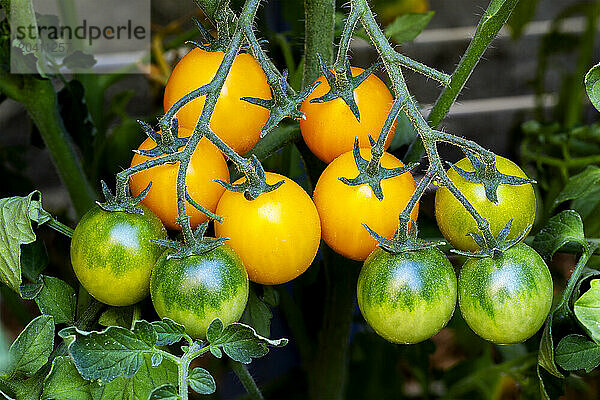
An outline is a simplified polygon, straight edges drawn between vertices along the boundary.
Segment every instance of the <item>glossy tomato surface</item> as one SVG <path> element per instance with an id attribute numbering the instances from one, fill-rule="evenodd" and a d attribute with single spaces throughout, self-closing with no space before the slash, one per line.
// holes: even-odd
<path id="1" fill-rule="evenodd" d="M 202 138 L 191 158 L 187 169 L 186 180 L 188 191 L 192 199 L 213 213 L 225 189 L 213 179 L 229 182 L 229 171 L 225 160 L 221 152 L 206 138 Z M 131 192 L 135 196 L 141 193 L 151 181 L 153 186 L 141 202 L 156 214 L 168 229 L 181 230 L 177 222 L 177 204 L 176 181 L 179 167 L 179 163 L 171 163 L 157 166 L 137 173 L 131 176 L 130 181 Z M 208 219 L 206 215 L 187 202 L 186 203 L 186 212 L 190 219 L 191 226 L 195 227 Z M 135 153 L 130 166 L 137 165 L 152 158 Z M 148 138 L 137 148 L 141 150 L 153 149 L 156 145 L 152 139 Z M 181 138 L 191 136 L 191 131 L 184 128 L 179 128 Z"/>
<path id="2" fill-rule="evenodd" d="M 380 336 L 393 343 L 414 344 L 430 338 L 442 329 L 451 318 L 456 304 L 457 290 L 457 280 L 451 264 L 442 252 L 435 248 L 431 248 L 394 254 L 378 247 L 365 261 L 358 280 L 357 293 L 359 307 L 366 321 Z"/>
<path id="3" fill-rule="evenodd" d="M 383 201 L 379 201 L 368 184 L 353 186 L 347 185 L 338 179 L 339 177 L 354 178 L 358 175 L 358 169 L 351 151 L 341 155 L 328 165 L 321 175 L 315 187 L 313 199 L 320 217 L 323 240 L 336 252 L 348 258 L 355 260 L 365 260 L 370 253 L 375 249 L 377 243 L 363 226 L 365 222 L 372 230 L 385 237 L 392 238 L 398 226 L 398 216 L 403 210 L 415 190 L 415 182 L 410 172 L 382 181 Z M 385 168 L 395 168 L 405 165 L 390 153 L 384 153 L 380 164 Z M 360 149 L 361 156 L 366 160 L 370 159 L 371 149 Z M 418 203 L 411 212 L 411 218 L 416 221 L 418 213 Z"/>
<path id="4" fill-rule="evenodd" d="M 460 310 L 465 320 L 474 332 L 483 338 L 498 344 L 509 344 L 522 342 L 537 332 L 544 323 L 552 305 L 553 291 L 553 282 L 548 268 L 538 253 L 523 242 L 506 251 L 499 258 L 469 258 L 459 274 L 458 287 Z"/>
<path id="5" fill-rule="evenodd" d="M 305 114 L 306 118 L 300 120 L 301 133 L 307 145 L 314 154 L 324 162 L 329 163 L 339 155 L 352 150 L 355 139 L 358 136 L 360 147 L 371 147 L 368 137 L 369 133 L 374 139 L 378 138 L 393 103 L 393 98 L 385 84 L 372 74 L 354 90 L 354 97 L 360 113 L 360 123 L 356 118 L 346 103 L 340 98 L 322 103 L 310 103 L 311 100 L 322 96 L 331 89 L 324 76 L 317 79 L 320 83 L 306 100 L 302 104 L 300 110 Z M 395 121 L 387 137 L 385 148 L 389 147 L 395 133 Z M 352 67 L 352 75 L 357 76 L 364 70 L 360 68 Z"/>
<path id="6" fill-rule="evenodd" d="M 263 284 L 279 284 L 287 282 L 302 274 L 311 264 L 319 247 L 321 232 L 319 217 L 314 204 L 304 189 L 287 177 L 267 171 L 266 176 L 267 183 L 274 184 L 283 180 L 283 184 L 273 191 L 262 194 L 253 200 L 247 200 L 242 193 L 225 191 L 217 207 L 217 214 L 224 218 L 223 223 L 215 222 L 216 237 L 229 237 L 228 244 L 241 256 L 251 281 Z M 242 182 L 246 178 L 241 178 L 237 183 Z"/>
<path id="7" fill-rule="evenodd" d="M 472 182 L 460 176 L 454 170 L 450 169 L 447 174 L 457 187 L 478 212 L 489 221 L 492 234 L 496 237 L 512 217 L 513 221 L 508 239 L 514 238 L 520 235 L 523 230 L 534 223 L 536 211 L 536 199 L 532 184 L 518 185 L 501 184 L 497 191 L 498 203 L 495 204 L 487 199 L 483 185 Z M 467 251 L 474 251 L 480 248 L 468 233 L 480 233 L 474 219 L 456 198 L 444 186 L 437 189 L 435 200 L 435 212 L 437 223 L 444 237 L 457 249 Z M 500 156 L 496 156 L 496 167 L 503 174 L 527 178 L 524 172 L 513 162 Z M 457 162 L 456 166 L 471 173 L 474 169 L 468 158 L 464 158 Z"/>
<path id="8" fill-rule="evenodd" d="M 271 91 L 263 71 L 257 61 L 250 55 L 246 53 L 240 53 L 235 59 L 222 89 L 211 119 L 210 127 L 219 137 L 238 153 L 243 154 L 250 150 L 259 140 L 261 130 L 268 118 L 270 112 L 265 108 L 241 100 L 242 97 L 251 97 L 265 99 L 271 99 Z M 166 85 L 164 99 L 164 108 L 165 112 L 177 101 L 190 92 L 210 82 L 213 78 L 224 57 L 224 53 L 219 51 L 211 52 L 205 51 L 199 48 L 195 48 L 183 57 L 175 67 Z M 190 129 L 194 129 L 203 107 L 206 96 L 202 96 L 193 100 L 178 111 L 176 115 L 180 126 Z"/>
<path id="9" fill-rule="evenodd" d="M 162 318 L 169 318 L 178 323 L 184 325 L 187 333 L 194 338 L 201 339 L 205 337 L 207 328 L 215 318 L 219 318 L 225 326 L 239 320 L 245 308 L 249 291 L 248 277 L 241 260 L 237 254 L 227 245 L 223 245 L 200 255 L 194 255 L 183 258 L 168 258 L 172 251 L 166 251 L 158 260 L 152 274 L 150 285 L 151 298 L 157 314 Z"/>
<path id="10" fill-rule="evenodd" d="M 72 266 L 79 281 L 92 296 L 103 303 L 114 306 L 124 306 L 137 303 L 148 295 L 150 275 L 153 267 L 163 250 L 159 245 L 150 242 L 151 239 L 167 239 L 166 231 L 159 218 L 144 206 L 138 206 L 144 211 L 144 215 L 121 212 L 107 212 L 96 206 L 84 215 L 74 230 L 70 250 Z"/>

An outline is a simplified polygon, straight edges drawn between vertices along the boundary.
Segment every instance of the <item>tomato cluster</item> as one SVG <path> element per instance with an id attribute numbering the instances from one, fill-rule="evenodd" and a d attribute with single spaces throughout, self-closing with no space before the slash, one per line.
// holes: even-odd
<path id="1" fill-rule="evenodd" d="M 266 185 L 275 185 L 254 198 L 223 187 L 214 180 L 229 182 L 229 168 L 221 151 L 206 138 L 201 139 L 186 170 L 186 190 L 192 200 L 224 219 L 214 222 L 215 237 L 228 239 L 227 243 L 193 255 L 180 256 L 171 249 L 164 251 L 149 239 L 166 239 L 166 228 L 179 231 L 176 186 L 179 163 L 165 164 L 133 174 L 130 180 L 131 193 L 136 196 L 153 183 L 138 209 L 144 213 L 110 212 L 97 207 L 82 218 L 74 233 L 71 250 L 73 267 L 81 283 L 97 299 L 111 305 L 134 304 L 150 293 L 157 314 L 183 324 L 190 335 L 202 339 L 211 320 L 217 317 L 227 324 L 238 320 L 246 307 L 250 280 L 265 285 L 283 284 L 299 276 L 311 265 L 317 253 L 321 239 L 336 252 L 350 259 L 364 261 L 357 285 L 358 305 L 367 323 L 380 335 L 394 343 L 417 343 L 437 333 L 451 319 L 457 300 L 465 320 L 478 335 L 497 343 L 517 343 L 536 333 L 547 315 L 552 299 L 552 281 L 546 265 L 534 250 L 521 243 L 495 257 L 468 258 L 458 277 L 447 257 L 435 247 L 423 247 L 399 252 L 378 248 L 378 243 L 362 225 L 366 225 L 383 237 L 391 240 L 398 228 L 398 218 L 415 192 L 415 182 L 410 172 L 381 180 L 382 199 L 368 183 L 349 185 L 339 178 L 353 179 L 362 173 L 351 147 L 357 137 L 362 159 L 371 160 L 369 135 L 378 138 L 393 102 L 389 89 L 372 74 L 353 90 L 360 115 L 360 122 L 341 98 L 321 103 L 313 101 L 331 89 L 322 75 L 320 84 L 300 106 L 306 118 L 300 122 L 301 135 L 314 154 L 328 164 L 317 181 L 312 199 L 297 183 L 282 175 L 266 172 Z M 255 146 L 269 114 L 267 109 L 240 99 L 244 97 L 270 99 L 272 94 L 259 64 L 248 54 L 238 54 L 227 77 L 209 125 L 222 140 L 240 154 Z M 508 240 L 531 228 L 535 215 L 535 196 L 531 184 L 515 185 L 501 184 L 497 189 L 498 203 L 489 202 L 482 184 L 472 182 L 451 169 L 447 175 L 479 213 L 489 221 L 492 234 L 497 235 L 512 218 L 512 226 Z M 223 53 L 194 48 L 177 64 L 167 84 L 164 99 L 165 111 L 188 93 L 210 83 L 223 58 Z M 469 234 L 479 232 L 474 219 L 444 186 L 436 192 L 435 213 L 441 233 L 459 251 L 477 251 L 478 245 Z M 179 124 L 179 137 L 189 137 L 202 112 L 205 100 L 203 95 L 184 106 L 176 114 Z M 527 177 L 520 168 L 507 159 L 496 157 L 497 170 L 505 175 Z M 192 228 L 204 222 L 208 217 L 186 201 L 185 210 Z M 403 167 L 403 162 L 385 151 L 380 160 L 381 167 L 390 170 Z M 468 173 L 474 170 L 467 157 L 455 165 Z M 136 153 L 131 163 L 132 167 L 152 158 Z M 140 151 L 152 149 L 156 144 L 149 138 L 139 146 Z M 410 212 L 411 224 L 418 220 L 418 202 Z M 395 129 L 393 125 L 385 141 L 387 149 Z M 242 177 L 233 184 L 239 186 L 248 178 Z M 352 67 L 354 77 L 363 71 Z"/>

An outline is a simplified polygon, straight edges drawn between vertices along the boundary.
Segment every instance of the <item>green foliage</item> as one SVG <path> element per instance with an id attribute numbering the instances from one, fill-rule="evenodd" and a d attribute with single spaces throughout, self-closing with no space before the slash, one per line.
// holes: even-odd
<path id="1" fill-rule="evenodd" d="M 414 40 L 426 27 L 435 14 L 433 10 L 425 13 L 415 13 L 405 14 L 398 17 L 390 24 L 385 29 L 385 34 L 396 42 L 401 43 Z"/>
<path id="2" fill-rule="evenodd" d="M 216 384 L 212 376 L 207 370 L 198 367 L 193 369 L 190 374 L 189 379 L 190 387 L 196 392 L 200 394 L 211 394 L 215 392 L 216 388 Z"/>
<path id="3" fill-rule="evenodd" d="M 590 281 L 591 288 L 576 300 L 573 307 L 576 318 L 591 339 L 596 343 L 600 343 L 600 279 L 594 279 Z"/>
<path id="4" fill-rule="evenodd" d="M 45 380 L 42 396 L 42 400 L 75 400 L 92 400 L 91 391 L 92 386 L 97 384 L 84 380 L 78 372 L 72 360 L 66 356 L 55 357 L 52 363 L 52 367 L 48 375 Z"/>
<path id="5" fill-rule="evenodd" d="M 600 63 L 589 70 L 585 77 L 586 90 L 589 98 L 592 103 L 597 110 L 600 111 Z"/>
<path id="6" fill-rule="evenodd" d="M 557 364 L 562 368 L 568 371 L 572 371 L 584 369 L 588 374 L 600 364 L 600 346 L 581 335 L 571 334 L 563 338 L 559 343 L 556 349 L 555 358 Z"/>

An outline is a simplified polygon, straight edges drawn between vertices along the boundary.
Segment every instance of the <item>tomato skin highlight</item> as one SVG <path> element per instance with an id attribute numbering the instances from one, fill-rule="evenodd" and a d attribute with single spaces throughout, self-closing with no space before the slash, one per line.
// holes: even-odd
<path id="1" fill-rule="evenodd" d="M 213 180 L 218 179 L 229 183 L 229 172 L 226 161 L 220 151 L 206 138 L 202 138 L 192 156 L 188 165 L 186 176 L 186 183 L 188 191 L 192 199 L 213 213 L 225 188 Z M 133 195 L 137 196 L 152 182 L 150 190 L 141 202 L 153 211 L 162 221 L 167 228 L 175 230 L 182 230 L 177 221 L 178 215 L 176 185 L 179 163 L 167 163 L 136 173 L 130 177 L 130 187 Z M 206 215 L 194 207 L 186 201 L 186 213 L 189 217 L 190 224 L 193 229 L 208 219 Z M 157 157 L 148 157 L 135 153 L 130 166 L 134 166 Z M 148 138 L 137 149 L 142 150 L 152 149 L 156 145 L 152 139 Z M 189 137 L 193 131 L 183 128 L 179 128 L 180 137 Z"/>
<path id="2" fill-rule="evenodd" d="M 322 96 L 330 90 L 330 86 L 323 75 L 317 79 L 320 83 L 301 105 L 300 111 L 304 113 L 307 119 L 300 119 L 300 129 L 305 142 L 312 152 L 324 162 L 329 163 L 342 154 L 352 150 L 356 136 L 359 137 L 359 147 L 370 148 L 369 134 L 377 141 L 393 102 L 393 98 L 387 86 L 375 75 L 371 74 L 354 91 L 354 97 L 360 113 L 360 123 L 356 118 L 346 103 L 340 98 L 322 103 L 310 103 L 311 100 Z M 386 138 L 385 149 L 389 147 L 395 132 L 396 124 L 395 120 Z M 356 67 L 351 67 L 352 75 L 357 76 L 364 70 Z"/>
<path id="3" fill-rule="evenodd" d="M 260 106 L 241 100 L 242 97 L 251 97 L 265 99 L 271 99 L 271 91 L 263 71 L 259 64 L 250 54 L 242 53 L 237 55 L 228 74 L 213 112 L 209 126 L 220 138 L 239 154 L 244 154 L 254 147 L 260 138 L 260 133 L 269 116 L 269 110 Z M 186 54 L 175 67 L 166 85 L 164 97 L 164 111 L 166 112 L 181 98 L 190 92 L 206 84 L 210 83 L 218 69 L 224 57 L 224 53 L 220 51 L 210 52 L 196 47 Z M 180 126 L 193 130 L 202 111 L 206 96 L 202 96 L 193 100 L 180 109 L 176 114 Z"/>
<path id="4" fill-rule="evenodd" d="M 451 318 L 456 304 L 457 290 L 457 279 L 451 264 L 442 252 L 435 248 L 431 248 L 394 254 L 377 247 L 365 261 L 359 276 L 357 288 L 357 295 L 359 307 L 366 321 L 380 336 L 393 343 L 414 344 L 430 338 L 442 329 Z"/>
<path id="5" fill-rule="evenodd" d="M 319 213 L 323 239 L 336 252 L 350 259 L 362 261 L 376 248 L 377 243 L 361 223 L 366 223 L 370 228 L 386 238 L 392 238 L 398 226 L 398 216 L 403 210 L 416 188 L 415 182 L 410 172 L 391 178 L 383 180 L 381 184 L 384 196 L 380 202 L 368 184 L 353 186 L 347 185 L 338 179 L 339 177 L 354 178 L 358 175 L 358 169 L 351 151 L 341 155 L 328 165 L 319 178 L 313 194 L 313 199 Z M 385 152 L 381 159 L 381 165 L 385 168 L 403 167 L 403 163 L 391 154 Z M 371 155 L 371 149 L 360 149 L 361 156 L 368 160 Z M 418 215 L 418 204 L 412 209 L 411 216 L 412 220 L 416 220 Z"/>
<path id="6" fill-rule="evenodd" d="M 315 206 L 308 194 L 292 180 L 276 173 L 266 172 L 266 180 L 269 185 L 284 180 L 283 184 L 273 191 L 262 194 L 253 200 L 247 200 L 242 193 L 226 191 L 220 199 L 216 213 L 224 218 L 222 223 L 215 221 L 216 237 L 229 237 L 228 244 L 238 253 L 245 265 L 250 280 L 261 284 L 270 285 L 288 282 L 303 273 L 311 265 L 319 247 L 321 232 L 319 217 Z M 236 183 L 242 183 L 246 178 L 241 178 Z"/>
<path id="7" fill-rule="evenodd" d="M 487 199 L 483 185 L 474 183 L 460 176 L 452 169 L 448 169 L 448 176 L 478 212 L 489 221 L 492 234 L 496 237 L 512 217 L 513 221 L 511 229 L 507 239 L 512 239 L 520 235 L 523 230 L 534 223 L 536 211 L 536 199 L 532 184 L 518 185 L 501 184 L 497 189 L 498 204 L 495 204 Z M 435 216 L 441 232 L 454 248 L 465 251 L 475 251 L 480 248 L 468 233 L 480 233 L 474 219 L 457 199 L 444 187 L 438 187 L 435 198 Z M 527 178 L 524 172 L 513 162 L 500 156 L 496 156 L 496 167 L 503 174 Z M 457 162 L 456 166 L 471 173 L 474 169 L 469 159 L 464 158 Z"/>
<path id="8" fill-rule="evenodd" d="M 547 266 L 537 252 L 527 245 L 521 243 L 504 252 L 498 259 L 486 258 L 479 259 L 469 258 L 461 269 L 458 282 L 459 304 L 463 317 L 473 331 L 484 339 L 499 344 L 510 344 L 519 343 L 534 335 L 542 326 L 551 308 L 553 296 L 553 282 Z"/>
<path id="9" fill-rule="evenodd" d="M 157 216 L 144 206 L 140 206 L 144 211 L 144 215 L 105 211 L 96 206 L 84 215 L 76 227 L 71 242 L 70 252 L 72 265 L 77 278 L 88 292 L 99 301 L 112 306 L 123 306 L 135 304 L 148 296 L 150 275 L 154 264 L 164 250 L 150 239 L 167 239 L 166 230 Z"/>
<path id="10" fill-rule="evenodd" d="M 167 317 L 184 326 L 187 333 L 196 340 L 205 338 L 207 329 L 214 318 L 219 318 L 225 326 L 238 321 L 244 311 L 248 297 L 249 285 L 247 274 L 240 258 L 230 247 L 225 244 L 200 255 L 194 255 L 183 258 L 168 258 L 172 251 L 168 250 L 159 258 L 153 270 L 150 285 L 151 298 L 157 314 L 162 318 Z"/>

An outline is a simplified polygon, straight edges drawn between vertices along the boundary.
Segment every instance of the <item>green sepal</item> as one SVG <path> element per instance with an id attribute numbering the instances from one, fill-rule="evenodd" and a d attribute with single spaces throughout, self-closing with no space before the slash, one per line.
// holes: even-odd
<path id="1" fill-rule="evenodd" d="M 103 194 L 105 198 L 105 202 L 102 203 L 97 201 L 96 204 L 105 211 L 112 212 L 124 212 L 132 214 L 137 214 L 144 215 L 144 210 L 140 207 L 138 205 L 147 194 L 149 192 L 152 182 L 136 197 L 132 197 L 128 196 L 124 198 L 120 198 L 112 194 L 107 184 L 102 180 L 101 182 Z"/>
<path id="2" fill-rule="evenodd" d="M 193 243 L 186 243 L 178 241 L 159 239 L 153 239 L 150 241 L 161 246 L 176 250 L 167 255 L 167 260 L 172 258 L 179 259 L 184 258 L 189 256 L 198 255 L 208 252 L 224 244 L 230 238 L 205 238 L 204 236 L 208 227 L 209 221 L 207 220 L 199 226 L 193 234 L 194 238 Z"/>
<path id="3" fill-rule="evenodd" d="M 453 249 L 451 251 L 458 254 L 470 257 L 482 258 L 487 257 L 497 258 L 505 251 L 522 241 L 527 235 L 532 226 L 529 225 L 516 237 L 510 240 L 506 239 L 510 231 L 513 221 L 512 217 L 505 226 L 504 226 L 495 239 L 494 243 L 487 243 L 482 234 L 470 232 L 469 234 L 481 249 L 475 252 L 471 252 Z"/>
<path id="4" fill-rule="evenodd" d="M 148 150 L 133 150 L 134 153 L 149 157 L 155 157 L 178 152 L 180 148 L 186 145 L 189 139 L 189 137 L 184 138 L 179 136 L 179 128 L 177 119 L 176 118 L 172 120 L 172 125 L 170 129 L 171 134 L 168 140 L 161 134 L 155 131 L 150 125 L 143 121 L 139 120 L 138 121 L 145 133 L 150 138 L 156 143 L 156 147 Z"/>
<path id="5" fill-rule="evenodd" d="M 192 19 L 196 26 L 199 32 L 201 41 L 200 43 L 190 40 L 184 43 L 189 44 L 208 52 L 225 51 L 227 47 L 225 43 L 217 38 L 213 37 L 197 18 L 193 17 Z"/>
<path id="6" fill-rule="evenodd" d="M 238 184 L 233 184 L 220 180 L 215 180 L 227 190 L 244 194 L 245 198 L 250 201 L 258 197 L 260 194 L 269 192 L 275 190 L 284 183 L 284 179 L 272 185 L 266 183 L 266 177 L 264 169 L 254 153 L 250 158 L 251 163 L 255 173 L 255 177 L 251 179 L 248 176 L 245 182 Z"/>
<path id="7" fill-rule="evenodd" d="M 381 185 L 381 181 L 401 175 L 411 170 L 420 164 L 418 163 L 413 163 L 400 167 L 390 169 L 382 167 L 380 162 L 378 162 L 375 171 L 371 171 L 368 169 L 370 162 L 362 158 L 360 154 L 359 141 L 357 137 L 355 139 L 353 150 L 353 155 L 359 172 L 355 178 L 351 178 L 339 177 L 338 179 L 347 185 L 352 186 L 367 184 L 370 186 L 373 192 L 380 201 L 382 201 L 384 196 Z M 374 141 L 369 134 L 369 138 L 373 145 Z"/>
<path id="8" fill-rule="evenodd" d="M 471 182 L 484 185 L 487 199 L 495 204 L 498 204 L 497 189 L 501 184 L 520 185 L 531 183 L 537 183 L 533 180 L 528 178 L 524 178 L 503 174 L 497 170 L 494 162 L 492 165 L 494 170 L 490 170 L 490 167 L 480 160 L 476 155 L 469 151 L 465 151 L 465 153 L 473 165 L 474 172 L 468 172 L 458 167 L 452 163 L 448 162 L 449 166 L 461 176 Z"/>
<path id="9" fill-rule="evenodd" d="M 334 72 L 328 69 L 323 62 L 320 54 L 317 54 L 321 70 L 330 87 L 330 91 L 318 98 L 312 99 L 310 103 L 321 103 L 340 98 L 347 104 L 358 121 L 360 122 L 360 115 L 358 107 L 354 98 L 354 91 L 380 64 L 380 62 L 374 64 L 355 77 L 352 76 L 349 60 L 346 60 L 345 79 L 338 80 Z"/>
<path id="10" fill-rule="evenodd" d="M 430 242 L 418 238 L 418 227 L 416 221 L 412 220 L 410 228 L 407 233 L 407 224 L 401 222 L 395 232 L 394 236 L 390 239 L 383 237 L 370 228 L 367 224 L 363 223 L 362 224 L 371 236 L 378 242 L 377 246 L 391 253 L 395 254 L 407 251 L 415 251 L 445 245 L 446 243 L 442 241 L 436 242 Z"/>
<path id="11" fill-rule="evenodd" d="M 261 131 L 260 137 L 262 138 L 278 125 L 286 117 L 298 120 L 301 119 L 306 119 L 305 115 L 298 109 L 302 103 L 321 82 L 316 82 L 306 88 L 298 94 L 290 94 L 287 88 L 287 80 L 288 72 L 286 68 L 280 80 L 276 83 L 277 87 L 272 90 L 273 94 L 273 99 L 268 100 L 250 97 L 243 97 L 240 99 L 255 105 L 263 107 L 270 111 L 269 117 Z"/>

